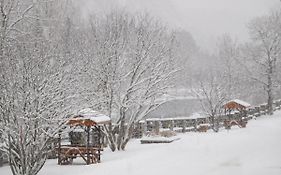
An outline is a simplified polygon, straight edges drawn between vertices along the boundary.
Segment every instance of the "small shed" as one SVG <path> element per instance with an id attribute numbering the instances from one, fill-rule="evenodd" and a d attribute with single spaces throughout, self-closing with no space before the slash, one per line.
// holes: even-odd
<path id="1" fill-rule="evenodd" d="M 100 125 L 109 124 L 111 121 L 109 117 L 96 111 L 89 109 L 82 110 L 76 115 L 69 119 L 66 123 L 70 131 L 70 144 L 63 145 L 61 141 L 61 137 L 59 134 L 59 144 L 57 149 L 58 155 L 58 164 L 62 165 L 63 164 L 71 164 L 74 158 L 80 157 L 88 164 L 95 163 L 99 163 L 100 159 L 101 151 L 103 150 L 101 142 L 100 143 L 101 137 L 101 129 Z M 86 133 L 86 139 L 80 139 L 83 137 L 79 137 L 79 132 L 77 136 L 74 132 L 78 130 L 80 133 L 82 132 Z M 94 133 L 97 133 L 96 140 L 98 142 L 91 142 L 91 138 Z M 92 129 L 98 132 L 91 132 Z"/>
<path id="2" fill-rule="evenodd" d="M 225 104 L 223 106 L 226 111 L 238 110 L 239 111 L 244 110 L 252 106 L 248 103 L 244 101 L 237 99 L 233 99 L 235 100 L 231 100 L 229 101 Z"/>

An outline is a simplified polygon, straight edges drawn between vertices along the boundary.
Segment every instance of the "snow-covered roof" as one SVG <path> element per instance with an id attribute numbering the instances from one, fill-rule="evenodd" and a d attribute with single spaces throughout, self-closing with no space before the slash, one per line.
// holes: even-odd
<path id="1" fill-rule="evenodd" d="M 111 121 L 109 117 L 108 116 L 101 113 L 93 110 L 89 108 L 87 108 L 82 110 L 77 113 L 76 118 L 75 116 L 72 120 L 71 118 L 72 121 L 78 120 L 76 121 L 81 120 L 88 120 L 92 121 L 97 124 L 105 124 L 110 122 Z"/>
<path id="2" fill-rule="evenodd" d="M 252 106 L 250 104 L 244 101 L 238 99 L 235 99 L 231 100 L 228 102 L 227 103 L 233 102 L 245 107 L 247 107 L 245 108 Z"/>

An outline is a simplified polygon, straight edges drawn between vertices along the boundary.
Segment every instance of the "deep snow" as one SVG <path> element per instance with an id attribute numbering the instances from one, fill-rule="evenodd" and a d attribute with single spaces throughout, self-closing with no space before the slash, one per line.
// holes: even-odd
<path id="1" fill-rule="evenodd" d="M 140 144 L 139 140 L 134 140 L 130 142 L 125 152 L 119 152 L 111 153 L 107 148 L 102 157 L 102 163 L 91 165 L 84 165 L 82 161 L 74 160 L 74 165 L 60 166 L 56 164 L 56 160 L 49 160 L 38 175 L 60 175 L 64 174 L 71 175 L 135 175 L 154 174 L 169 175 L 174 174 L 213 175 L 238 175 L 281 175 L 281 112 L 276 112 L 275 116 L 265 116 L 248 122 L 247 128 L 234 128 L 229 131 L 221 130 L 218 134 L 211 131 L 204 133 L 188 133 L 177 135 L 182 139 L 168 144 L 152 144 L 144 145 Z M 9 175 L 11 174 L 8 166 L 0 168 L 0 175 Z"/>

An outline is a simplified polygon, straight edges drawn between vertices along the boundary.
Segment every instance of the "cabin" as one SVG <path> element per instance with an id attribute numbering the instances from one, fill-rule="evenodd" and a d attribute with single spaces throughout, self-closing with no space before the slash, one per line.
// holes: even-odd
<path id="1" fill-rule="evenodd" d="M 59 135 L 59 142 L 57 148 L 56 148 L 58 156 L 58 165 L 64 165 L 71 164 L 75 158 L 80 157 L 84 160 L 86 164 L 100 163 L 101 159 L 101 152 L 103 151 L 102 134 L 103 133 L 102 129 L 103 125 L 109 124 L 111 121 L 109 117 L 96 111 L 89 109 L 82 110 L 76 115 L 67 120 L 66 125 L 65 131 L 61 131 Z M 65 142 L 62 138 L 62 133 L 66 132 L 69 134 L 69 142 Z"/>

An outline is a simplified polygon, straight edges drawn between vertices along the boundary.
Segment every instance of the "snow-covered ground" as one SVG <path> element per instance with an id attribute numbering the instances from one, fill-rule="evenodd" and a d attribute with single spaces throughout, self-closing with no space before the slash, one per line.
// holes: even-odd
<path id="1" fill-rule="evenodd" d="M 166 144 L 155 144 L 141 145 L 139 140 L 134 140 L 128 144 L 127 152 L 118 152 L 112 153 L 107 149 L 102 156 L 102 163 L 91 165 L 83 165 L 82 161 L 74 160 L 74 165 L 60 166 L 56 164 L 56 160 L 49 160 L 39 174 L 42 175 L 60 175 L 64 174 L 71 175 L 140 175 L 148 174 L 163 175 L 179 174 L 210 175 L 281 175 L 281 112 L 276 112 L 274 116 L 257 118 L 257 120 L 251 120 L 248 124 L 247 128 L 234 128 L 229 131 L 223 130 L 218 133 L 214 133 L 210 131 L 206 133 L 189 133 L 178 135 L 181 139 L 172 143 Z M 8 166 L 0 168 L 0 175 L 11 175 L 9 168 Z"/>

